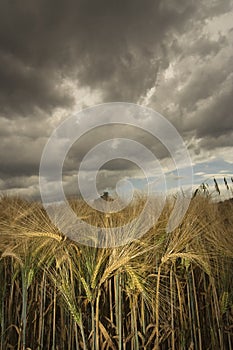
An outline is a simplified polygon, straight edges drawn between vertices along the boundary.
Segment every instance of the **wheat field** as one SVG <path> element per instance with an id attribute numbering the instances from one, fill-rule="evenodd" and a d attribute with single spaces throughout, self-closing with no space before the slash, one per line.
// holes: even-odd
<path id="1" fill-rule="evenodd" d="M 3 195 L 0 202 L 0 349 L 63 350 L 83 349 L 98 350 L 110 349 L 129 350 L 147 349 L 156 350 L 194 350 L 233 349 L 233 205 L 232 200 L 216 203 L 203 193 L 197 192 L 192 200 L 189 208 L 181 224 L 171 233 L 166 233 L 166 225 L 173 205 L 172 201 L 168 200 L 157 223 L 141 238 L 121 247 L 107 248 L 98 248 L 81 245 L 63 236 L 48 218 L 41 204 Z M 140 198 L 121 212 L 106 216 L 91 209 L 80 200 L 71 200 L 70 205 L 77 214 L 93 225 L 107 227 L 120 226 L 138 216 L 144 204 L 144 198 Z"/>

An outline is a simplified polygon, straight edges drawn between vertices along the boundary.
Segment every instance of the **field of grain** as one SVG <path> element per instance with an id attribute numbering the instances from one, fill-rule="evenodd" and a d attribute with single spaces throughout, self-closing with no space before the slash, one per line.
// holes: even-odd
<path id="1" fill-rule="evenodd" d="M 233 350 L 233 205 L 232 200 L 216 203 L 203 193 L 196 193 L 182 223 L 172 233 L 167 233 L 165 228 L 172 208 L 172 202 L 168 201 L 158 221 L 142 239 L 132 242 L 125 246 L 112 248 L 99 248 L 84 246 L 63 236 L 49 220 L 44 210 L 40 204 L 16 198 L 2 197 L 0 203 L 0 349 L 65 350 L 81 349 L 100 350 L 108 349 L 131 350 L 145 349 L 164 350 L 198 350 Z M 122 224 L 138 215 L 143 205 L 143 199 L 139 199 L 122 212 L 106 216 L 90 209 L 82 201 L 74 200 L 70 203 L 74 211 L 93 225 L 108 227 Z"/>

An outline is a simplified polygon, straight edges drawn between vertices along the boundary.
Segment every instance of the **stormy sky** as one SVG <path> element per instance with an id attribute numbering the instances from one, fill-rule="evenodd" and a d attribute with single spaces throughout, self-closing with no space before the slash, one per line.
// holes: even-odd
<path id="1" fill-rule="evenodd" d="M 130 102 L 154 109 L 170 121 L 176 128 L 185 141 L 193 161 L 196 184 L 212 176 L 232 176 L 233 170 L 233 0 L 227 0 L 103 0 L 21 0 L 1 0 L 0 5 L 0 191 L 39 198 L 38 178 L 40 161 L 43 149 L 52 131 L 66 118 L 87 107 L 106 102 Z M 109 137 L 129 137 L 142 143 L 153 151 L 166 171 L 171 171 L 168 152 L 149 135 L 132 128 L 115 130 L 106 127 L 83 136 L 71 149 L 64 164 L 64 188 L 69 195 L 74 191 L 74 175 L 82 158 L 95 144 Z M 125 176 L 140 178 L 141 172 L 133 163 L 118 160 L 104 165 L 99 175 L 99 191 L 110 188 L 121 178 Z"/>

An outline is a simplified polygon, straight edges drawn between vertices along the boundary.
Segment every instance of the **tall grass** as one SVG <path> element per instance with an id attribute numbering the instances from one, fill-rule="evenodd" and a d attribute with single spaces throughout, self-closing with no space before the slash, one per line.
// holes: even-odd
<path id="1" fill-rule="evenodd" d="M 16 198 L 2 197 L 0 203 L 0 333 L 0 349 L 34 349 L 62 350 L 85 349 L 99 350 L 110 349 L 134 350 L 141 349 L 181 350 L 194 349 L 233 349 L 233 206 L 230 201 L 222 204 L 212 202 L 208 196 L 196 193 L 182 222 L 177 229 L 170 233 L 166 233 L 166 226 L 173 204 L 168 201 L 157 223 L 140 239 L 121 247 L 99 249 L 81 245 L 63 236 L 49 220 L 43 208 L 37 203 L 32 203 Z M 109 227 L 122 225 L 138 216 L 144 204 L 144 199 L 139 198 L 135 203 L 121 212 L 107 216 L 92 210 L 79 200 L 72 200 L 70 204 L 77 214 L 93 225 Z"/>

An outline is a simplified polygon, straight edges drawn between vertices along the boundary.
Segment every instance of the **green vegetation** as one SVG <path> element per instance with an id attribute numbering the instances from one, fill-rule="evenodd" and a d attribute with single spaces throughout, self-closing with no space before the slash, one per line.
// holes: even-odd
<path id="1" fill-rule="evenodd" d="M 50 221 L 41 205 L 16 198 L 2 197 L 0 201 L 0 295 L 0 349 L 64 350 L 83 349 L 99 350 L 110 349 L 129 350 L 146 349 L 163 350 L 211 349 L 233 350 L 233 205 L 231 200 L 221 203 L 215 203 L 207 196 L 199 191 L 192 200 L 188 211 L 179 227 L 171 233 L 167 233 L 165 229 L 173 203 L 168 201 L 158 222 L 142 239 L 121 247 L 101 249 L 81 245 L 64 237 Z M 121 212 L 106 216 L 91 209 L 80 200 L 73 200 L 69 203 L 77 214 L 93 225 L 109 227 L 120 226 L 138 216 L 143 206 L 144 200 L 139 198 L 136 202 Z"/>

